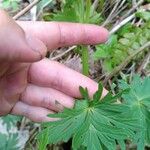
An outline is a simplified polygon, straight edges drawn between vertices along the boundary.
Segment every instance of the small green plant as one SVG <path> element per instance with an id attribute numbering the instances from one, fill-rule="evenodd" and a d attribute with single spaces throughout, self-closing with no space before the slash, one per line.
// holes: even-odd
<path id="1" fill-rule="evenodd" d="M 96 46 L 96 51 L 94 54 L 94 59 L 97 60 L 102 59 L 103 61 L 103 70 L 106 72 L 111 72 L 111 71 L 128 57 L 134 53 L 141 47 L 150 40 L 150 17 L 150 13 L 148 12 L 138 12 L 137 15 L 137 17 L 139 17 L 145 20 L 145 23 L 144 23 L 139 27 L 132 25 L 130 23 L 126 25 L 118 31 L 118 33 L 114 35 L 112 35 L 107 44 L 103 44 Z"/>
<path id="2" fill-rule="evenodd" d="M 50 14 L 46 14 L 44 17 L 45 20 L 48 21 L 52 20 L 55 21 L 65 21 L 72 22 L 83 23 L 87 23 L 96 24 L 101 22 L 102 21 L 101 14 L 96 12 L 93 7 L 91 1 L 91 0 L 67 0 L 61 5 L 63 5 L 60 11 L 55 12 L 57 13 Z M 89 56 L 87 46 L 82 46 L 78 47 L 79 51 L 80 51 L 81 57 L 83 67 L 83 74 L 88 76 L 89 74 Z"/>
<path id="3" fill-rule="evenodd" d="M 56 144 L 60 142 L 66 142 L 72 138 L 72 149 L 75 150 L 114 150 L 117 148 L 126 149 L 126 144 L 135 144 L 138 150 L 144 150 L 145 146 L 150 146 L 150 91 L 149 93 L 150 85 L 150 77 L 141 78 L 137 75 L 135 75 L 132 82 L 128 83 L 123 80 L 120 81 L 120 92 L 114 96 L 110 91 L 106 96 L 102 97 L 103 86 L 99 84 L 98 90 L 91 99 L 88 93 L 88 89 L 79 88 L 82 96 L 82 99 L 76 101 L 74 108 L 70 109 L 66 108 L 62 112 L 55 114 L 51 114 L 48 116 L 55 119 L 58 121 L 43 123 L 41 132 L 37 136 L 39 150 L 45 150 L 48 144 Z M 144 21 L 140 27 L 133 25 L 129 23 L 119 30 L 116 35 L 112 35 L 107 44 L 104 44 L 96 46 L 96 51 L 94 55 L 95 60 L 104 59 L 103 66 L 105 71 L 110 72 L 117 66 L 133 53 L 150 40 L 150 31 L 149 12 L 138 12 L 136 16 Z M 102 18 L 99 12 L 95 11 L 90 0 L 64 0 L 61 7 L 62 9 L 51 14 L 45 14 L 44 17 L 45 20 L 65 21 L 85 23 L 92 23 L 96 24 L 101 22 Z M 79 46 L 83 67 L 83 74 L 88 75 L 89 71 L 88 60 L 88 51 L 86 46 Z M 104 4 L 103 0 L 100 2 Z"/>
<path id="4" fill-rule="evenodd" d="M 84 146 L 88 150 L 102 150 L 106 149 L 111 150 L 115 150 L 117 145 L 120 145 L 121 149 L 125 150 L 125 141 L 128 140 L 132 143 L 137 144 L 138 150 L 144 150 L 144 146 L 150 144 L 150 118 L 149 120 L 150 112 L 150 95 L 149 91 L 150 87 L 150 79 L 148 76 L 142 80 L 139 76 L 135 76 L 131 84 L 127 84 L 125 81 L 121 81 L 120 88 L 121 86 L 122 91 L 116 95 L 109 93 L 104 97 L 102 97 L 102 91 L 103 89 L 100 83 L 98 90 L 94 95 L 91 100 L 88 95 L 88 90 L 80 87 L 80 91 L 84 99 L 77 101 L 73 109 L 65 109 L 64 111 L 57 114 L 52 114 L 48 117 L 59 119 L 57 121 L 45 123 L 43 125 L 43 129 L 38 136 L 39 141 L 43 138 L 44 142 L 40 141 L 40 147 L 44 146 L 44 144 L 55 144 L 62 141 L 67 142 L 71 138 L 73 138 L 72 142 L 72 146 L 73 150 L 77 150 Z M 117 102 L 122 97 L 124 101 Z"/>

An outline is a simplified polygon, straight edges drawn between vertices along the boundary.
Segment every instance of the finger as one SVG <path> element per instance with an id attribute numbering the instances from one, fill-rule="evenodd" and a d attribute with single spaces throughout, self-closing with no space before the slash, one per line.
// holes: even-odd
<path id="1" fill-rule="evenodd" d="M 42 122 L 53 121 L 55 120 L 54 118 L 50 118 L 46 116 L 49 114 L 51 114 L 54 112 L 47 109 L 40 107 L 31 106 L 19 101 L 19 103 L 18 101 L 12 110 L 11 114 L 16 115 L 24 116 L 35 122 Z"/>
<path id="2" fill-rule="evenodd" d="M 44 107 L 51 110 L 58 111 L 62 111 L 64 107 L 71 108 L 73 107 L 74 103 L 74 99 L 72 97 L 68 96 L 65 94 L 57 90 L 49 88 L 40 87 L 35 85 L 29 84 L 26 89 L 24 93 L 23 93 L 21 97 L 21 101 L 28 104 L 32 106 Z"/>
<path id="3" fill-rule="evenodd" d="M 58 90 L 72 97 L 77 97 L 77 98 L 81 97 L 79 90 L 79 86 L 86 87 L 88 88 L 90 96 L 92 96 L 98 88 L 98 84 L 94 81 L 87 77 L 77 72 L 66 67 L 65 66 L 54 61 L 51 61 L 47 59 L 45 59 L 41 61 L 33 64 L 30 68 L 29 75 L 29 82 L 36 84 L 40 86 L 50 87 Z M 107 92 L 104 88 L 103 93 L 103 95 L 106 95 Z"/>
<path id="4" fill-rule="evenodd" d="M 94 25 L 89 25 L 74 23 L 68 23 L 50 22 L 18 22 L 19 25 L 24 29 L 26 33 L 36 37 L 43 41 L 48 47 L 49 50 L 55 49 L 55 48 L 63 46 L 77 45 L 80 44 L 95 44 L 102 43 L 106 41 L 108 37 L 108 31 L 104 28 Z"/>
<path id="5" fill-rule="evenodd" d="M 43 42 L 39 40 L 36 38 L 34 38 L 28 34 L 25 34 L 23 30 L 13 19 L 9 17 L 7 13 L 1 10 L 0 11 L 0 42 L 0 62 L 7 61 L 15 61 L 28 62 L 32 62 L 40 60 L 45 56 L 47 50 L 46 47 Z"/>

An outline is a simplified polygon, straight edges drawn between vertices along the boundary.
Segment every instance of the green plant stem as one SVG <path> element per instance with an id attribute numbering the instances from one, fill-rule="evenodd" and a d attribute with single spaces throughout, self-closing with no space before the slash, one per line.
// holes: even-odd
<path id="1" fill-rule="evenodd" d="M 89 61 L 88 63 L 89 58 L 88 47 L 86 46 L 81 46 L 82 54 L 82 58 L 81 56 L 82 62 L 82 73 L 87 76 L 89 76 Z M 87 3 L 82 3 L 83 7 L 83 11 L 84 9 L 84 4 L 85 4 L 86 9 L 85 10 L 85 16 L 83 13 L 83 17 L 81 18 L 83 18 L 82 22 L 84 23 L 88 23 L 90 18 L 90 14 L 91 0 L 87 0 L 86 2 Z M 81 1 L 84 2 L 83 0 Z"/>
<path id="2" fill-rule="evenodd" d="M 90 12 L 91 4 L 91 0 L 87 0 L 86 3 L 85 17 L 85 18 L 84 22 L 87 23 L 89 23 L 90 19 Z"/>
<path id="3" fill-rule="evenodd" d="M 84 0 L 78 0 L 77 4 L 79 5 L 78 8 L 79 6 L 79 11 L 80 15 L 79 20 L 80 23 L 84 23 L 84 10 L 85 12 L 84 7 Z"/>
<path id="4" fill-rule="evenodd" d="M 84 75 L 89 76 L 89 64 L 88 59 L 89 61 L 89 55 L 87 46 L 81 46 L 82 54 L 82 58 L 81 56 L 82 62 L 82 71 Z"/>

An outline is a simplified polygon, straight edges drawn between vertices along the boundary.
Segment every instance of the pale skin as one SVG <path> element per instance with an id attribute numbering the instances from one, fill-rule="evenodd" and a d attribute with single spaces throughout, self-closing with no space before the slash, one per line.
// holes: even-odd
<path id="1" fill-rule="evenodd" d="M 102 43 L 106 41 L 108 37 L 108 31 L 101 27 L 93 25 L 87 25 L 71 23 L 45 22 L 16 22 L 5 13 L 4 11 L 0 10 L 0 117 L 8 114 L 19 115 L 24 116 L 35 122 L 51 121 L 52 119 L 47 117 L 47 114 L 54 113 L 62 110 L 64 107 L 71 108 L 74 106 L 75 98 L 81 98 L 79 90 L 79 86 L 87 87 L 91 96 L 97 89 L 97 83 L 89 78 L 75 71 L 70 69 L 63 65 L 55 61 L 51 61 L 45 57 L 47 51 L 51 51 L 59 47 L 69 46 L 73 45 L 84 44 L 95 44 Z M 104 88 L 103 95 L 104 95 L 108 92 Z"/>

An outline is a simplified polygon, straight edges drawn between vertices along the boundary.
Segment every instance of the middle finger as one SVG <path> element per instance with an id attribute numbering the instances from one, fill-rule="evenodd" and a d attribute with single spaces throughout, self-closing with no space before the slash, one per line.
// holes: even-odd
<path id="1" fill-rule="evenodd" d="M 30 82 L 37 85 L 45 87 L 49 87 L 60 91 L 66 94 L 72 96 L 70 97 L 81 98 L 81 95 L 79 90 L 79 86 L 86 87 L 88 88 L 90 97 L 96 92 L 98 88 L 98 84 L 94 81 L 87 77 L 65 66 L 59 63 L 54 61 L 50 61 L 49 59 L 42 59 L 44 60 L 35 63 L 30 67 L 29 78 L 29 82 Z M 103 96 L 107 94 L 107 92 L 104 88 L 103 92 Z"/>

